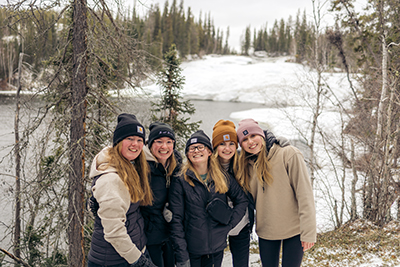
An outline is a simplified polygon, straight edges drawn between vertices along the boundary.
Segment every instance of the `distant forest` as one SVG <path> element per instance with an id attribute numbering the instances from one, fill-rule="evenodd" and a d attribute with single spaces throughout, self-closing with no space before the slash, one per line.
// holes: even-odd
<path id="1" fill-rule="evenodd" d="M 181 58 L 185 59 L 189 55 L 196 55 L 200 57 L 209 54 L 238 54 L 249 55 L 250 51 L 266 51 L 270 56 L 295 55 L 297 62 L 301 62 L 311 53 L 315 36 L 312 24 L 306 20 L 306 13 L 298 13 L 294 21 L 290 15 L 287 21 L 283 19 L 274 22 L 273 26 L 268 30 L 266 26 L 259 29 L 253 29 L 249 26 L 243 29 L 244 36 L 241 45 L 241 51 L 235 51 L 229 45 L 229 27 L 224 30 L 217 27 L 214 23 L 211 14 L 200 14 L 197 19 L 190 7 L 184 7 L 183 1 L 178 5 L 176 0 L 169 5 L 167 0 L 163 8 L 156 5 L 152 6 L 145 15 L 140 17 L 134 9 L 124 11 L 127 13 L 114 16 L 112 21 L 99 11 L 88 15 L 94 17 L 105 18 L 102 23 L 113 25 L 118 25 L 119 29 L 136 41 L 134 47 L 146 53 L 145 59 L 149 65 L 156 69 L 160 66 L 160 59 L 169 49 L 171 45 L 175 44 Z M 14 75 L 18 64 L 18 56 L 23 50 L 24 56 L 24 62 L 32 67 L 37 73 L 61 54 L 71 27 L 71 12 L 54 8 L 43 10 L 20 12 L 13 14 L 12 10 L 1 7 L 0 12 L 0 81 L 13 84 Z"/>

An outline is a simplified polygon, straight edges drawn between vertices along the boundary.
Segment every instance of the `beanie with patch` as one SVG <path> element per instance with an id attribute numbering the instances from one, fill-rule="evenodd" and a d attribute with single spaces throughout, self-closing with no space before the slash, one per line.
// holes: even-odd
<path id="1" fill-rule="evenodd" d="M 151 123 L 149 127 L 150 132 L 147 143 L 148 143 L 148 147 L 151 148 L 152 144 L 154 141 L 155 140 L 163 137 L 167 137 L 170 138 L 175 141 L 175 134 L 171 126 L 165 123 L 159 122 L 153 122 L 155 123 Z"/>
<path id="2" fill-rule="evenodd" d="M 235 143 L 237 149 L 238 145 L 238 141 L 237 134 L 235 129 L 235 125 L 232 121 L 226 120 L 220 120 L 214 125 L 213 129 L 212 138 L 212 144 L 214 149 L 220 144 L 226 141 L 231 141 Z"/>
<path id="3" fill-rule="evenodd" d="M 185 150 L 185 154 L 187 154 L 189 149 L 189 146 L 199 143 L 204 145 L 207 146 L 213 153 L 213 149 L 211 144 L 210 139 L 202 130 L 199 130 L 197 131 L 191 135 L 186 144 Z"/>
<path id="4" fill-rule="evenodd" d="M 145 138 L 145 130 L 143 126 L 137 119 L 135 115 L 124 113 L 123 113 L 118 116 L 118 121 L 113 136 L 113 146 L 115 146 L 121 141 L 127 137 L 132 136 L 136 136 L 141 137 L 144 142 Z"/>
<path id="5" fill-rule="evenodd" d="M 248 118 L 250 119 L 244 119 L 239 122 L 239 125 L 237 130 L 237 134 L 240 145 L 241 144 L 244 138 L 249 136 L 253 134 L 261 135 L 264 139 L 265 137 L 265 135 L 263 130 L 262 129 L 255 120 Z"/>

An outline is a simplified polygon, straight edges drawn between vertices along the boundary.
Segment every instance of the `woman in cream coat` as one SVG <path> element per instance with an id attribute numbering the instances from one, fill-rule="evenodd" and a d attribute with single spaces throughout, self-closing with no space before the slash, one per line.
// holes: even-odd
<path id="1" fill-rule="evenodd" d="M 300 266 L 304 251 L 312 247 L 316 241 L 316 218 L 313 193 L 307 168 L 302 154 L 298 149 L 290 145 L 283 147 L 277 145 L 269 139 L 254 119 L 246 119 L 239 122 L 237 133 L 239 142 L 242 148 L 239 159 L 237 177 L 239 182 L 245 190 L 251 193 L 255 201 L 256 219 L 256 232 L 259 238 L 259 250 L 263 267 L 269 266 L 277 267 L 279 263 L 280 251 L 282 245 L 282 267 L 293 267 Z"/>

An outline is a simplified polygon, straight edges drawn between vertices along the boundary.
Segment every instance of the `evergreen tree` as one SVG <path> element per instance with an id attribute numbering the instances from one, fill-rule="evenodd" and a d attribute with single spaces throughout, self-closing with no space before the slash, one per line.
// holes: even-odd
<path id="1" fill-rule="evenodd" d="M 307 47 L 311 44 L 310 40 L 309 35 L 310 34 L 307 28 L 306 12 L 303 13 L 303 18 L 301 24 L 299 24 L 299 28 L 297 34 L 296 42 L 297 44 L 297 48 L 296 61 L 298 62 L 302 62 L 307 55 Z"/>
<path id="2" fill-rule="evenodd" d="M 165 2 L 164 10 L 162 18 L 162 22 L 163 42 L 163 53 L 166 53 L 171 44 L 174 43 L 173 27 L 173 23 L 171 14 L 169 14 L 168 9 L 168 1 Z"/>
<path id="3" fill-rule="evenodd" d="M 229 26 L 228 25 L 227 32 L 225 42 L 223 49 L 222 54 L 227 55 L 225 54 L 229 54 L 230 50 L 229 52 L 229 47 L 228 43 L 230 32 Z"/>
<path id="4" fill-rule="evenodd" d="M 245 35 L 244 40 L 242 43 L 242 54 L 247 55 L 249 55 L 249 51 L 251 44 L 251 30 L 249 25 L 248 27 L 246 27 Z"/>
<path id="5" fill-rule="evenodd" d="M 278 39 L 278 48 L 277 48 L 280 53 L 281 54 L 288 51 L 286 49 L 287 42 L 285 32 L 285 23 L 283 19 L 281 19 L 280 22 L 279 26 Z"/>
<path id="6" fill-rule="evenodd" d="M 286 38 L 286 47 L 285 52 L 290 53 L 291 53 L 292 39 L 293 39 L 292 32 L 292 28 L 291 30 L 292 24 L 292 16 L 289 16 L 288 22 L 286 24 L 286 28 L 285 32 Z"/>
<path id="7" fill-rule="evenodd" d="M 267 30 L 267 26 L 266 26 L 263 31 L 262 45 L 263 49 L 263 50 L 268 51 L 269 47 L 268 42 L 268 38 L 269 38 Z"/>
<path id="8" fill-rule="evenodd" d="M 153 115 L 151 120 L 164 122 L 170 124 L 177 135 L 177 148 L 179 149 L 184 147 L 186 139 L 188 139 L 192 133 L 196 131 L 202 121 L 193 122 L 189 122 L 190 118 L 186 115 L 191 115 L 195 113 L 195 109 L 193 105 L 189 100 L 185 101 L 182 100 L 181 91 L 184 84 L 184 78 L 181 74 L 182 70 L 180 66 L 181 62 L 178 56 L 175 44 L 172 44 L 169 51 L 164 55 L 164 65 L 163 69 L 159 74 L 157 83 L 162 89 L 162 96 L 159 103 L 152 103 L 153 108 L 152 111 Z"/>
<path id="9" fill-rule="evenodd" d="M 253 37 L 253 47 L 254 51 L 255 51 L 259 50 L 257 46 L 257 30 L 255 27 Z"/>
<path id="10" fill-rule="evenodd" d="M 276 53 L 278 50 L 278 35 L 277 37 L 278 27 L 276 19 L 273 26 L 273 28 L 272 28 L 268 39 L 269 51 L 272 53 Z"/>

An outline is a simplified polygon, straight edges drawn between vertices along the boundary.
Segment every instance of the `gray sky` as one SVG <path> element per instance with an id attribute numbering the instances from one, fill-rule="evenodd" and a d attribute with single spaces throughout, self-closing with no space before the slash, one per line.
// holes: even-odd
<path id="1" fill-rule="evenodd" d="M 275 20 L 279 21 L 283 18 L 286 22 L 291 14 L 294 21 L 299 10 L 302 15 L 305 9 L 308 17 L 308 21 L 312 20 L 313 7 L 312 0 L 226 0 L 184 0 L 185 13 L 190 5 L 193 14 L 198 21 L 201 10 L 203 20 L 206 14 L 210 13 L 216 27 L 222 30 L 225 38 L 228 25 L 230 29 L 229 45 L 240 53 L 240 39 L 244 34 L 245 28 L 250 25 L 253 33 L 254 29 L 259 29 L 267 24 L 268 28 L 273 26 Z M 136 0 L 136 7 L 137 11 L 145 14 L 151 5 L 158 3 L 162 12 L 166 0 Z M 330 0 L 315 0 L 316 4 L 320 3 L 324 10 L 321 14 L 325 14 L 323 19 L 326 23 L 321 26 L 333 25 L 333 15 L 325 11 L 329 8 Z M 127 8 L 132 8 L 135 2 L 135 0 L 116 0 Z M 0 0 L 0 4 L 5 4 L 7 0 Z M 177 0 L 178 6 L 182 0 Z M 169 0 L 169 7 L 173 1 Z M 109 2 L 113 2 L 114 0 L 110 0 Z M 356 0 L 359 1 L 366 1 L 364 0 Z"/>
<path id="2" fill-rule="evenodd" d="M 283 18 L 286 22 L 290 15 L 295 19 L 299 9 L 302 14 L 305 9 L 310 21 L 313 9 L 312 6 L 312 0 L 277 0 L 273 1 L 261 0 L 184 0 L 185 13 L 190 6 L 197 21 L 201 10 L 203 19 L 205 13 L 211 13 L 211 16 L 214 20 L 214 25 L 224 31 L 225 36 L 228 25 L 230 28 L 230 35 L 229 42 L 230 46 L 235 48 L 239 53 L 240 42 L 240 38 L 244 33 L 246 26 L 250 25 L 253 33 L 254 28 L 259 29 L 267 24 L 268 28 L 272 27 L 275 20 L 279 21 Z M 165 0 L 139 0 L 142 4 L 149 6 L 158 2 L 162 12 Z M 332 15 L 327 14 L 324 19 L 331 20 Z M 329 2 L 328 0 L 324 7 L 328 7 Z M 169 0 L 169 6 L 173 1 Z M 181 0 L 177 0 L 178 5 Z M 318 0 L 314 1 L 318 4 Z M 323 3 L 323 0 L 319 1 Z"/>

